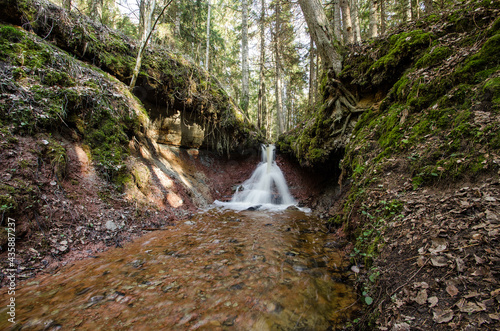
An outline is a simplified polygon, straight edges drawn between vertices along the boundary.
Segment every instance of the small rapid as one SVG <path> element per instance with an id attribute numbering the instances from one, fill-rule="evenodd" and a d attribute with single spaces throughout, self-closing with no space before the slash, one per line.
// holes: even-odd
<path id="1" fill-rule="evenodd" d="M 261 161 L 257 166 L 251 177 L 239 186 L 232 198 L 230 202 L 223 202 L 216 200 L 214 205 L 236 210 L 258 210 L 271 210 L 276 211 L 283 210 L 291 206 L 296 206 L 297 203 L 290 193 L 284 175 L 275 160 L 275 155 L 276 149 L 274 145 L 262 145 Z M 302 209 L 304 212 L 309 210 Z"/>

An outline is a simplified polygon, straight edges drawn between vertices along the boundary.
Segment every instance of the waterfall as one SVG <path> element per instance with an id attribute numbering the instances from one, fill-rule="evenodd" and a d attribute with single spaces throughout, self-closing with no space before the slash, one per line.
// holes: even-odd
<path id="1" fill-rule="evenodd" d="M 256 168 L 250 178 L 240 185 L 232 198 L 230 202 L 225 202 L 216 201 L 215 204 L 220 205 L 237 210 L 241 210 L 250 208 L 259 209 L 284 209 L 291 205 L 297 204 L 290 193 L 284 176 L 281 170 L 275 161 L 275 145 L 262 145 L 262 157 L 261 161 Z"/>

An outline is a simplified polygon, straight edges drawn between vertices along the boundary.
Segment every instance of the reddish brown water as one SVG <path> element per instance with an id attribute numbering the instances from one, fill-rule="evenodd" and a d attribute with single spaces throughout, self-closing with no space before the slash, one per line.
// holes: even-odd
<path id="1" fill-rule="evenodd" d="M 22 330 L 130 330 L 325 330 L 337 327 L 348 320 L 353 311 L 356 298 L 353 289 L 346 284 L 333 281 L 342 275 L 336 272 L 345 264 L 340 254 L 327 246 L 328 236 L 320 221 L 299 211 L 287 211 L 280 213 L 268 213 L 256 211 L 235 212 L 213 209 L 194 217 L 191 221 L 163 231 L 155 231 L 124 247 L 110 250 L 93 259 L 87 259 L 61 269 L 54 275 L 45 275 L 20 284 L 16 293 L 16 327 L 23 326 Z M 4 330 L 12 327 L 4 308 L 0 312 L 0 329 Z M 9 297 L 3 288 L 0 292 L 1 307 L 5 308 Z"/>

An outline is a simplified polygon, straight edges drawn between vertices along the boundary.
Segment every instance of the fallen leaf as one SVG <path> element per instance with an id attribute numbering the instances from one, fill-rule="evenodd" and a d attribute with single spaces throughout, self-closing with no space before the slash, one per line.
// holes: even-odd
<path id="1" fill-rule="evenodd" d="M 446 291 L 449 295 L 453 297 L 457 295 L 459 291 L 458 290 L 453 284 L 451 284 L 446 287 Z"/>
<path id="2" fill-rule="evenodd" d="M 491 296 L 495 296 L 500 295 L 500 288 L 498 289 L 497 289 L 491 292 L 490 294 Z"/>
<path id="3" fill-rule="evenodd" d="M 472 292 L 471 292 L 463 297 L 467 299 L 471 298 L 476 297 L 480 295 L 478 292 L 474 291 Z"/>
<path id="4" fill-rule="evenodd" d="M 407 331 L 411 330 L 410 325 L 404 322 L 402 323 L 398 323 L 394 324 L 394 325 L 391 330 L 398 331 Z"/>
<path id="5" fill-rule="evenodd" d="M 475 276 L 486 276 L 488 273 L 489 272 L 487 268 L 483 267 L 481 267 L 477 269 L 470 275 Z"/>
<path id="6" fill-rule="evenodd" d="M 492 319 L 496 320 L 500 320 L 500 314 L 498 313 L 491 313 L 493 314 L 488 314 L 488 316 Z"/>
<path id="7" fill-rule="evenodd" d="M 414 288 L 422 287 L 421 288 L 425 289 L 429 288 L 429 286 L 427 282 L 416 282 L 413 284 Z"/>
<path id="8" fill-rule="evenodd" d="M 437 323 L 446 323 L 452 320 L 454 316 L 454 315 L 453 311 L 450 309 L 443 311 L 433 311 L 433 320 Z"/>
<path id="9" fill-rule="evenodd" d="M 493 223 L 497 223 L 498 221 L 498 216 L 489 210 L 486 210 L 485 212 L 486 218 L 489 222 Z"/>
<path id="10" fill-rule="evenodd" d="M 437 256 L 435 257 L 431 257 L 431 262 L 433 266 L 438 267 L 442 267 L 447 266 L 447 259 L 443 256 Z"/>
<path id="11" fill-rule="evenodd" d="M 432 254 L 436 254 L 441 252 L 447 249 L 448 243 L 444 238 L 433 238 L 432 241 L 432 245 L 430 249 L 429 247 L 429 252 Z"/>
<path id="12" fill-rule="evenodd" d="M 427 302 L 428 294 L 427 296 L 427 291 L 428 290 L 424 289 L 420 291 L 419 291 L 416 297 L 412 299 L 414 300 L 414 301 L 421 305 L 425 304 Z"/>
<path id="13" fill-rule="evenodd" d="M 425 257 L 423 256 L 419 256 L 417 260 L 417 264 L 419 267 L 423 267 L 425 264 Z"/>
<path id="14" fill-rule="evenodd" d="M 459 309 L 461 312 L 466 313 L 473 313 L 478 312 L 483 310 L 483 308 L 482 308 L 475 303 L 473 302 L 468 302 L 464 299 L 462 298 L 455 304 Z"/>
<path id="15" fill-rule="evenodd" d="M 465 264 L 463 260 L 460 258 L 458 257 L 455 259 L 457 271 L 459 272 L 463 272 L 464 270 Z"/>
<path id="16" fill-rule="evenodd" d="M 437 297 L 435 296 L 428 298 L 428 302 L 430 303 L 429 307 L 431 308 L 437 305 L 438 301 L 439 301 Z"/>
<path id="17" fill-rule="evenodd" d="M 474 257 L 477 264 L 484 264 L 485 262 L 485 260 L 483 258 L 479 257 L 475 254 L 474 253 Z"/>

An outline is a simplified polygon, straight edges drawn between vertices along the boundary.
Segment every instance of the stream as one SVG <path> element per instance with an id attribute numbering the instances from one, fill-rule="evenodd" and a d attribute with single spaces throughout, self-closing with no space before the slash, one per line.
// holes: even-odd
<path id="1" fill-rule="evenodd" d="M 152 232 L 120 248 L 115 248 L 103 253 L 62 268 L 54 275 L 46 274 L 22 283 L 16 291 L 16 325 L 8 321 L 8 288 L 1 289 L 0 329 L 57 330 L 258 330 L 331 330 L 341 326 L 348 321 L 356 310 L 356 293 L 344 280 L 349 278 L 345 271 L 348 263 L 343 254 L 335 248 L 334 235 L 328 233 L 323 221 L 312 216 L 307 209 L 299 208 L 289 192 L 284 176 L 274 160 L 274 145 L 262 145 L 262 160 L 250 178 L 242 184 L 229 202 L 216 201 L 212 207 L 179 224 Z"/>
<path id="2" fill-rule="evenodd" d="M 328 330 L 349 319 L 354 310 L 356 297 L 352 288 L 341 281 L 343 268 L 347 262 L 332 246 L 322 222 L 297 209 L 279 212 L 245 211 L 238 212 L 219 208 L 214 208 L 197 215 L 190 220 L 162 231 L 154 231 L 121 248 L 114 248 L 97 256 L 62 268 L 54 275 L 44 275 L 22 283 L 16 293 L 16 326 L 31 330 L 127 330 Z M 5 330 L 13 326 L 7 319 L 7 311 L 4 307 L 0 312 L 0 329 Z M 7 292 L 1 289 L 2 307 L 6 306 Z"/>

